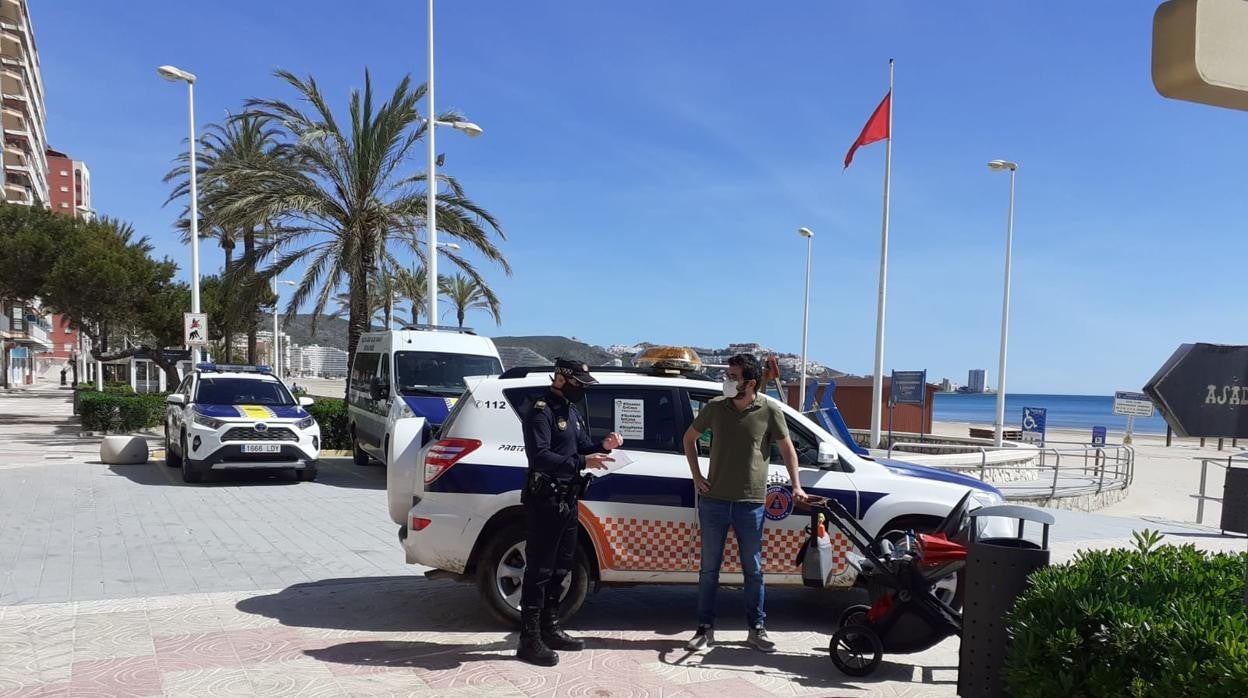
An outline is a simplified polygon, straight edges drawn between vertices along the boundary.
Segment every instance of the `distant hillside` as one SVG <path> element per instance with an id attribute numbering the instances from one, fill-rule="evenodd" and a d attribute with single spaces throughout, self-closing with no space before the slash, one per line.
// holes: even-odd
<path id="1" fill-rule="evenodd" d="M 607 365 L 615 358 L 600 347 L 592 346 L 574 339 L 556 336 L 515 336 L 513 337 L 496 337 L 492 339 L 497 346 L 524 347 L 552 360 L 560 357 L 578 359 L 590 365 Z"/>
<path id="2" fill-rule="evenodd" d="M 290 336 L 292 342 L 303 346 L 315 344 L 347 350 L 348 341 L 347 322 L 345 318 L 336 318 L 323 315 L 318 319 L 315 336 L 311 331 L 313 315 L 309 314 L 302 314 L 288 322 L 283 322 L 282 328 L 284 332 Z"/>

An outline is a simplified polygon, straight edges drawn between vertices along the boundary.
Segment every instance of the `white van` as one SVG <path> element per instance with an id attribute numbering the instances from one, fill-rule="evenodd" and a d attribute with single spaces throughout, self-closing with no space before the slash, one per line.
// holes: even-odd
<path id="1" fill-rule="evenodd" d="M 417 448 L 434 436 L 465 389 L 465 376 L 498 376 L 502 371 L 501 359 L 493 342 L 466 329 L 429 326 L 418 326 L 397 330 L 364 333 L 359 340 L 348 380 L 348 418 L 354 463 L 367 465 L 370 457 L 386 465 L 406 449 L 413 433 L 422 437 L 414 444 Z M 397 431 L 403 433 L 402 443 L 395 436 Z"/>

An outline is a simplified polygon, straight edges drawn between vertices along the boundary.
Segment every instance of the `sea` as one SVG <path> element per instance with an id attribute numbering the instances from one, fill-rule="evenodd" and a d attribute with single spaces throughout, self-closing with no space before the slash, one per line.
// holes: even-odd
<path id="1" fill-rule="evenodd" d="M 1031 394 L 1007 394 L 1005 401 L 1005 423 L 1008 428 L 1020 428 L 1024 407 L 1046 408 L 1046 429 L 1087 429 L 1090 434 L 1093 426 L 1104 426 L 1111 432 L 1125 432 L 1127 418 L 1113 414 L 1113 396 Z M 933 407 L 933 420 L 937 422 L 963 422 L 981 425 L 992 425 L 995 417 L 996 394 L 936 393 Z M 1155 410 L 1153 417 L 1135 417 L 1134 432 L 1144 434 L 1165 434 L 1167 424 Z"/>

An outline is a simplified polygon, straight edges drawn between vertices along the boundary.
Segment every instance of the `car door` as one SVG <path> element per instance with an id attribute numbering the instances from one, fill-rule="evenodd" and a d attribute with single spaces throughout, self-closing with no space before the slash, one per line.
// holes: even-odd
<path id="1" fill-rule="evenodd" d="M 774 442 L 770 447 L 769 486 L 764 515 L 763 566 L 766 574 L 793 575 L 793 581 L 800 579 L 800 571 L 794 564 L 795 557 L 806 537 L 805 528 L 810 522 L 809 509 L 796 505 L 786 487 L 789 479 L 780 448 Z M 800 482 L 808 495 L 837 499 L 851 514 L 858 515 L 859 493 L 851 475 L 840 462 L 822 468 L 818 459 L 820 439 L 829 437 L 811 428 L 786 411 L 786 423 L 798 458 Z M 846 555 L 852 548 L 848 538 L 834 527 L 828 526 L 834 554 L 832 575 L 840 575 L 847 571 Z"/>
<path id="2" fill-rule="evenodd" d="M 624 436 L 623 446 L 616 451 L 617 458 L 629 458 L 632 462 L 619 470 L 595 479 L 582 501 L 581 520 L 593 541 L 603 581 L 675 581 L 672 576 L 694 570 L 690 557 L 695 523 L 694 490 L 686 461 L 681 450 L 681 439 L 689 418 L 680 390 L 670 387 L 599 385 L 588 391 L 582 405 L 591 438 L 597 442 L 614 430 Z"/>
<path id="3" fill-rule="evenodd" d="M 173 393 L 183 396 L 184 401 L 181 405 L 173 404 L 167 405 L 166 418 L 167 430 L 172 444 L 177 447 L 184 416 L 190 405 L 191 385 L 194 378 L 193 374 L 185 377 Z"/>

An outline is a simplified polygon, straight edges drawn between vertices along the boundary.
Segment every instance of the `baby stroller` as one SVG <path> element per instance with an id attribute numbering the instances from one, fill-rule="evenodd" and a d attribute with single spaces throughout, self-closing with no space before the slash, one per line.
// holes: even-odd
<path id="1" fill-rule="evenodd" d="M 931 534 L 911 531 L 886 531 L 873 538 L 836 499 L 811 499 L 810 537 L 799 553 L 797 561 L 809 586 L 823 586 L 824 574 L 821 570 L 819 540 L 827 538 L 825 522 L 829 522 L 845 535 L 861 553 L 850 551 L 847 563 L 857 571 L 855 586 L 865 587 L 871 604 L 850 606 L 842 614 L 829 648 L 831 659 L 841 671 L 850 676 L 867 676 L 879 666 L 884 652 L 909 654 L 925 650 L 950 636 L 961 634 L 962 613 L 935 594 L 935 583 L 961 571 L 965 567 L 967 535 L 971 520 L 968 514 L 969 492 Z"/>

